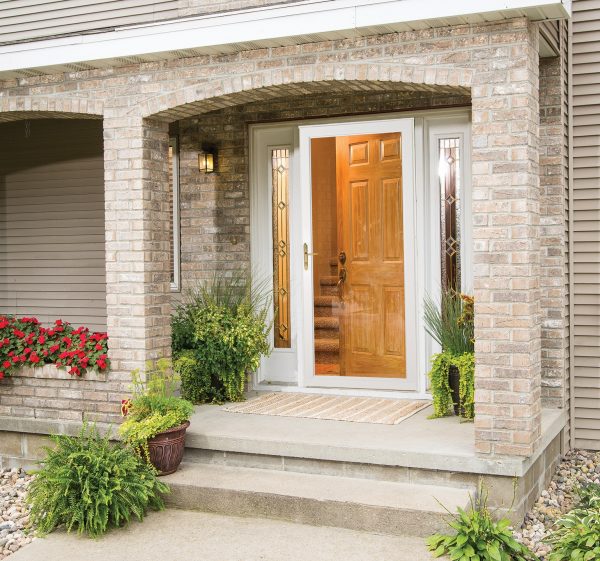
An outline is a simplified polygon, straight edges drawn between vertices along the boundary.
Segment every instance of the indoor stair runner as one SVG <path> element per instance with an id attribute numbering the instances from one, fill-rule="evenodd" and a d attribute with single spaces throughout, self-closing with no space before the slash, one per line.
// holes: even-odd
<path id="1" fill-rule="evenodd" d="M 339 374 L 340 369 L 339 362 L 339 349 L 340 345 L 339 334 L 338 300 L 337 287 L 337 260 L 333 258 L 330 262 L 330 274 L 319 279 L 320 295 L 316 296 L 314 301 L 315 355 L 315 369 L 317 374 Z"/>

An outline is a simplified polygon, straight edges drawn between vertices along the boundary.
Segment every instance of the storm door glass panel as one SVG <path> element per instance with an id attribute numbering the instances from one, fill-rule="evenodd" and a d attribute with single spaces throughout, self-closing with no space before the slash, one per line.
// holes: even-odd
<path id="1" fill-rule="evenodd" d="M 438 164 L 440 186 L 441 218 L 441 282 L 444 287 L 460 290 L 461 282 L 460 249 L 461 235 L 460 229 L 461 207 L 461 187 L 460 183 L 461 169 L 461 155 L 460 138 L 444 138 L 439 140 L 439 166 Z"/>
<path id="2" fill-rule="evenodd" d="M 273 224 L 273 278 L 275 313 L 274 322 L 274 348 L 291 348 L 290 311 L 290 272 L 289 249 L 290 238 L 289 223 L 289 191 L 290 169 L 290 148 L 277 148 L 271 150 L 272 202 Z"/>

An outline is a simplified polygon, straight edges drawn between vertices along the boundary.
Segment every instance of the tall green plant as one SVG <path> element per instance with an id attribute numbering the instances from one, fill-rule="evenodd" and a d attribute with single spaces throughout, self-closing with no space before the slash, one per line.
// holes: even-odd
<path id="1" fill-rule="evenodd" d="M 45 448 L 46 458 L 29 487 L 27 500 L 31 509 L 31 520 L 40 535 L 44 535 L 63 525 L 68 531 L 75 530 L 79 533 L 86 533 L 91 537 L 96 537 L 104 533 L 111 527 L 119 527 L 134 517 L 142 520 L 147 509 L 161 510 L 165 507 L 161 495 L 169 491 L 168 487 L 157 479 L 155 470 L 121 443 L 111 443 L 108 435 L 101 437 L 94 426 L 84 425 L 78 437 L 60 436 L 51 436 L 54 446 Z"/>
<path id="2" fill-rule="evenodd" d="M 231 276 L 215 275 L 212 280 L 199 286 L 188 294 L 173 316 L 173 350 L 176 371 L 181 375 L 183 396 L 194 402 L 207 402 L 238 401 L 243 399 L 243 395 L 246 372 L 258 368 L 261 356 L 270 354 L 268 336 L 271 326 L 268 317 L 272 299 L 265 283 L 255 283 L 250 273 L 240 272 Z"/>
<path id="3" fill-rule="evenodd" d="M 426 331 L 439 343 L 443 350 L 455 356 L 474 351 L 474 343 L 472 309 L 472 298 L 461 294 L 453 289 L 444 289 L 441 294 L 440 302 L 436 302 L 430 295 L 426 296 L 424 302 L 424 318 Z"/>

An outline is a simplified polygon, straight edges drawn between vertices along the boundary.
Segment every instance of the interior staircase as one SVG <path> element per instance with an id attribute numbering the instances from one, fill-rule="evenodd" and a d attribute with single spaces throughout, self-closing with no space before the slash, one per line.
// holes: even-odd
<path id="1" fill-rule="evenodd" d="M 337 286 L 338 279 L 337 272 L 337 259 L 333 258 L 329 263 L 329 274 L 322 276 L 319 280 L 319 294 L 315 295 L 314 302 L 315 372 L 319 375 L 340 375 L 340 362 L 339 357 L 340 343 L 339 320 L 339 304 Z"/>

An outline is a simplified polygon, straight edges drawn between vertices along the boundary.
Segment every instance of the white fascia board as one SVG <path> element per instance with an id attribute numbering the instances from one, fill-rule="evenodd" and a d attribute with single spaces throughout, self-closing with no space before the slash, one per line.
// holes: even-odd
<path id="1" fill-rule="evenodd" d="M 131 57 L 179 50 L 216 48 L 236 44 L 278 40 L 307 37 L 325 34 L 346 33 L 376 26 L 393 27 L 394 25 L 415 23 L 432 19 L 449 19 L 517 10 L 530 10 L 534 13 L 547 13 L 546 18 L 569 17 L 567 0 L 484 0 L 484 9 L 480 0 L 339 0 L 309 0 L 302 2 L 223 14 L 201 16 L 142 25 L 121 27 L 113 31 L 86 34 L 0 46 L 0 72 L 5 71 L 56 66 L 123 57 Z"/>

